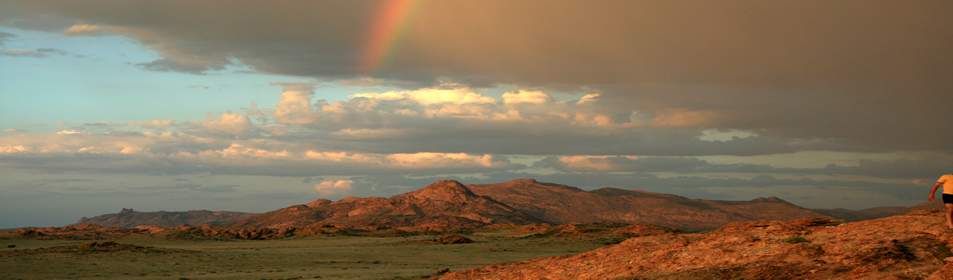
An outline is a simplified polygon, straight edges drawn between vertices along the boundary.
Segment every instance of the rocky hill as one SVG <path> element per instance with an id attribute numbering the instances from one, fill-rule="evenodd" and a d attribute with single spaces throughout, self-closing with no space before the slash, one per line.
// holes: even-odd
<path id="1" fill-rule="evenodd" d="M 497 265 L 446 274 L 438 278 L 447 280 L 468 279 L 925 279 L 953 279 L 953 251 L 953 230 L 946 229 L 941 212 L 920 210 L 908 214 L 844 224 L 823 218 L 815 218 L 792 221 L 753 221 L 732 223 L 717 230 L 705 233 L 685 234 L 661 232 L 657 234 L 632 238 L 620 243 L 577 255 L 545 258 L 516 263 Z"/>
<path id="2" fill-rule="evenodd" d="M 490 198 L 473 193 L 470 189 L 459 182 L 450 180 L 444 180 L 435 182 L 419 190 L 386 198 L 346 198 L 336 201 L 320 199 L 303 205 L 296 205 L 247 218 L 234 224 L 235 227 L 267 227 L 274 228 L 289 227 L 302 228 L 329 227 L 368 230 L 395 229 L 414 232 L 427 231 L 444 231 L 457 229 L 474 228 L 495 224 L 520 224 L 539 223 L 543 221 Z"/>
<path id="3" fill-rule="evenodd" d="M 79 220 L 76 224 L 90 224 L 108 227 L 131 228 L 141 225 L 152 225 L 164 227 L 173 227 L 181 225 L 200 225 L 204 224 L 213 225 L 226 225 L 255 215 L 250 213 L 222 211 L 196 210 L 177 212 L 162 211 L 154 212 L 139 212 L 132 209 L 123 208 L 119 213 L 108 214 L 97 216 L 90 218 L 85 217 Z"/>
<path id="4" fill-rule="evenodd" d="M 691 199 L 675 195 L 610 188 L 604 188 L 591 191 L 585 191 L 575 187 L 549 183 L 538 182 L 532 179 L 518 179 L 512 181 L 495 184 L 469 185 L 470 189 L 477 194 L 486 196 L 550 223 L 563 224 L 605 222 L 616 222 L 636 224 L 649 224 L 681 229 L 696 230 L 712 229 L 734 221 L 759 220 L 785 220 L 825 216 L 809 209 L 803 208 L 777 198 L 761 198 L 748 201 L 727 201 Z"/>

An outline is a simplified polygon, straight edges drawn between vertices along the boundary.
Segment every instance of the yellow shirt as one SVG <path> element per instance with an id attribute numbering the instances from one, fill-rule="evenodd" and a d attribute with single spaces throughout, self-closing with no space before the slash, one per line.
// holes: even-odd
<path id="1" fill-rule="evenodd" d="M 953 174 L 945 174 L 940 177 L 937 181 L 938 183 L 942 183 L 943 191 L 944 194 L 953 194 Z"/>

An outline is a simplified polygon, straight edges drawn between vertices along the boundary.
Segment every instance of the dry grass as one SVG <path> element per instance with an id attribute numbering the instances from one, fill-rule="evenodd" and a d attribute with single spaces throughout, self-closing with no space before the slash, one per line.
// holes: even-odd
<path id="1" fill-rule="evenodd" d="M 555 238 L 523 239 L 503 237 L 495 234 L 476 234 L 468 236 L 477 242 L 468 244 L 445 245 L 432 243 L 433 236 L 392 237 L 334 237 L 252 241 L 205 241 L 171 240 L 138 236 L 115 240 L 121 244 L 161 249 L 161 254 L 140 250 L 114 250 L 92 254 L 50 248 L 80 248 L 86 241 L 0 239 L 0 263 L 1 279 L 103 278 L 122 279 L 419 279 L 447 269 L 457 270 L 495 263 L 514 261 L 546 256 L 571 254 L 592 249 L 601 245 L 598 240 L 586 240 Z M 16 248 L 5 247 L 15 244 Z"/>

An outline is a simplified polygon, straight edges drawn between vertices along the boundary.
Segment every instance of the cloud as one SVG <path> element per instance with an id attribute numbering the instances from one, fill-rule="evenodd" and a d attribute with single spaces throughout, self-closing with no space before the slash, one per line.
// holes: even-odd
<path id="1" fill-rule="evenodd" d="M 263 158 L 267 159 L 276 158 L 285 158 L 289 156 L 289 152 L 285 150 L 277 151 L 273 151 L 244 146 L 243 144 L 233 143 L 226 148 L 219 151 L 203 151 L 198 154 L 201 156 L 207 156 L 211 155 L 216 156 L 220 156 L 224 158 L 239 158 L 243 157 L 254 158 Z M 188 158 L 190 155 L 185 154 Z"/>
<path id="2" fill-rule="evenodd" d="M 600 102 L 594 101 L 580 105 L 576 102 L 550 102 L 545 92 L 520 90 L 511 92 L 509 105 L 504 102 L 489 102 L 492 98 L 469 88 L 446 88 L 438 90 L 446 94 L 440 99 L 429 99 L 431 88 L 410 91 L 356 94 L 345 100 L 331 102 L 319 100 L 311 107 L 305 107 L 308 99 L 295 102 L 294 110 L 284 109 L 287 98 L 282 96 L 278 111 L 300 113 L 297 121 L 289 123 L 300 127 L 276 138 L 285 139 L 322 139 L 323 149 L 360 151 L 379 153 L 433 152 L 452 153 L 460 152 L 483 154 L 604 154 L 683 155 L 779 153 L 807 149 L 830 149 L 834 144 L 824 139 L 802 139 L 814 141 L 796 141 L 764 135 L 757 137 L 737 137 L 732 141 L 708 141 L 711 135 L 705 136 L 704 124 L 715 116 L 706 112 L 676 111 L 659 116 L 622 109 L 618 111 L 596 106 Z M 276 114 L 279 122 L 288 114 Z M 521 101 L 520 106 L 512 106 L 517 98 Z M 718 130 L 727 133 L 730 129 Z"/>
<path id="3" fill-rule="evenodd" d="M 0 31 L 0 46 L 1 46 L 8 40 L 15 37 L 17 36 L 14 34 Z"/>
<path id="4" fill-rule="evenodd" d="M 38 0 L 2 4 L 2 25 L 56 32 L 113 28 L 115 33 L 138 40 L 161 55 L 159 60 L 139 63 L 147 69 L 204 73 L 238 62 L 260 72 L 346 81 L 377 81 L 412 88 L 448 80 L 475 86 L 513 85 L 550 91 L 569 89 L 600 93 L 598 99 L 582 98 L 576 102 L 615 112 L 641 112 L 660 127 L 720 128 L 758 131 L 760 135 L 793 141 L 799 139 L 823 139 L 851 149 L 871 151 L 923 150 L 953 151 L 952 132 L 934 129 L 945 125 L 943 100 L 953 88 L 940 73 L 953 72 L 953 57 L 945 51 L 953 46 L 953 31 L 945 29 L 953 4 L 947 2 L 845 1 L 825 4 L 821 12 L 811 3 L 754 3 L 742 1 L 721 4 L 614 1 L 593 6 L 582 2 L 551 3 L 498 1 L 427 3 L 419 5 L 388 59 L 370 72 L 360 66 L 379 2 L 322 2 L 289 4 L 262 13 L 258 2 L 241 0 L 226 6 L 188 1 L 165 1 L 161 3 L 104 0 L 80 3 Z M 432 114 L 477 115 L 473 107 L 443 107 L 435 109 Z M 290 110 L 286 120 L 296 123 L 316 121 L 291 116 L 301 112 Z M 289 107 L 307 96 L 289 94 Z M 428 96 L 422 102 L 442 102 L 440 98 Z M 908 137 L 940 132 L 936 137 Z M 488 105 L 489 99 L 479 98 L 475 102 Z M 504 111 L 499 118 L 517 116 Z M 553 19 L 539 25 L 539 17 Z M 150 13 L 139 13 L 147 5 Z M 396 97 L 411 98 L 394 91 Z"/>
<path id="5" fill-rule="evenodd" d="M 207 172 L 222 174 L 249 174 L 273 176 L 294 176 L 391 174 L 430 175 L 448 173 L 470 173 L 523 167 L 508 161 L 506 157 L 483 154 L 426 152 L 400 153 L 371 153 L 349 150 L 320 150 L 305 142 L 280 140 L 259 136 L 240 138 L 222 134 L 202 134 L 203 130 L 194 130 L 188 127 L 177 129 L 137 133 L 113 130 L 65 135 L 58 135 L 54 133 L 19 133 L 0 136 L 0 166 L 37 170 L 129 174 L 195 174 Z"/>
<path id="6" fill-rule="evenodd" d="M 526 104 L 544 104 L 551 101 L 552 99 L 549 95 L 542 91 L 532 90 L 520 90 L 516 91 L 507 92 L 502 95 L 503 103 L 507 105 Z"/>
<path id="7" fill-rule="evenodd" d="M 59 49 L 49 48 L 23 49 L 13 48 L 4 48 L 0 50 L 0 56 L 19 57 L 23 57 L 44 58 L 53 55 L 66 55 L 70 53 Z"/>
<path id="8" fill-rule="evenodd" d="M 28 152 L 32 150 L 31 148 L 26 146 L 20 145 L 9 145 L 5 146 L 0 146 L 0 154 L 6 154 L 19 153 Z"/>
<path id="9" fill-rule="evenodd" d="M 153 119 L 155 120 L 139 121 L 134 121 L 129 124 L 139 126 L 146 128 L 168 128 L 174 126 L 177 122 L 173 120 L 159 119 Z"/>
<path id="10" fill-rule="evenodd" d="M 343 193 L 347 193 L 351 191 L 353 183 L 353 181 L 349 179 L 337 179 L 339 180 L 328 179 L 320 182 L 314 185 L 314 190 L 323 196 L 328 196 L 337 195 Z"/>
<path id="11" fill-rule="evenodd" d="M 477 155 L 462 153 L 442 153 L 428 152 L 406 153 L 383 154 L 361 153 L 338 151 L 321 151 L 309 150 L 304 153 L 304 157 L 312 160 L 358 164 L 370 166 L 378 166 L 386 168 L 405 169 L 463 168 L 498 168 L 512 166 L 508 161 L 496 159 L 490 154 Z"/>
<path id="12" fill-rule="evenodd" d="M 235 135 L 243 135 L 248 133 L 255 128 L 254 126 L 249 118 L 244 115 L 232 113 L 223 113 L 218 118 L 203 120 L 200 124 L 211 132 Z M 172 124 L 161 121 L 156 122 L 154 121 L 147 124 L 152 125 L 170 125 Z"/>
<path id="13" fill-rule="evenodd" d="M 305 158 L 310 159 L 323 161 L 340 162 L 376 163 L 380 163 L 380 158 L 377 156 L 358 153 L 352 153 L 340 151 L 319 151 L 309 150 L 304 153 Z"/>
<path id="14" fill-rule="evenodd" d="M 274 112 L 274 117 L 280 122 L 290 124 L 306 124 L 316 121 L 315 116 L 312 112 L 311 98 L 313 94 L 313 89 L 307 86 L 296 84 L 288 84 L 284 86 L 284 90 L 281 94 L 280 99 Z"/>
<path id="15" fill-rule="evenodd" d="M 849 1 L 827 5 L 822 13 L 809 3 L 782 3 L 760 4 L 734 2 L 707 9 L 694 9 L 686 3 L 650 3 L 615 1 L 595 6 L 575 1 L 543 6 L 538 0 L 514 4 L 508 1 L 482 1 L 478 4 L 460 2 L 423 4 L 416 9 L 400 49 L 394 49 L 397 59 L 379 67 L 377 75 L 390 78 L 433 80 L 440 76 L 489 81 L 578 84 L 663 82 L 677 84 L 771 84 L 820 85 L 896 75 L 895 79 L 912 79 L 902 69 L 915 69 L 933 57 L 946 58 L 938 47 L 950 43 L 932 27 L 942 26 L 950 4 L 940 1 L 919 4 L 878 1 L 874 8 L 856 9 L 869 4 L 865 1 Z M 290 75 L 330 77 L 359 77 L 368 34 L 380 3 L 296 3 L 260 13 L 260 2 L 240 1 L 225 6 L 187 1 L 153 3 L 100 0 L 81 4 L 58 1 L 25 1 L 3 7 L 11 17 L 22 21 L 18 24 L 30 26 L 31 15 L 54 14 L 73 21 L 59 30 L 75 26 L 111 26 L 142 30 L 128 35 L 149 43 L 170 60 L 183 61 L 180 57 L 215 57 L 197 65 L 214 68 L 221 57 L 233 56 L 261 70 Z M 277 53 L 267 45 L 240 35 L 251 33 L 287 46 Z M 911 59 L 895 60 L 881 55 L 888 50 Z M 200 22 L 229 22 L 228 27 Z M 544 25 L 536 22 L 538 18 L 552 18 Z M 149 14 L 133 13 L 149 6 Z M 685 10 L 693 10 L 690 17 L 685 17 Z M 903 44 L 890 38 L 905 38 Z M 837 77 L 846 72 L 850 77 Z"/>
<path id="16" fill-rule="evenodd" d="M 759 135 L 757 133 L 750 131 L 732 129 L 732 130 L 707 129 L 702 131 L 702 135 L 698 139 L 704 141 L 723 142 L 732 141 L 738 139 L 742 139 L 752 137 L 756 137 Z"/>
<path id="17" fill-rule="evenodd" d="M 419 153 L 400 153 L 387 155 L 387 159 L 394 165 L 405 168 L 429 168 L 443 166 L 475 166 L 488 168 L 504 164 L 501 162 L 495 161 L 492 155 L 485 154 L 483 155 L 472 155 L 464 153 L 443 153 L 421 152 Z"/>
<path id="18" fill-rule="evenodd" d="M 559 163 L 569 169 L 575 170 L 604 171 L 613 171 L 619 169 L 612 161 L 609 156 L 590 156 L 579 155 L 575 156 L 562 156 L 558 157 Z M 636 159 L 637 157 L 633 156 L 629 156 L 625 159 Z"/>
<path id="19" fill-rule="evenodd" d="M 599 98 L 602 95 L 599 93 L 588 93 L 583 96 L 577 100 L 576 104 L 578 105 L 582 105 L 589 104 L 597 102 Z"/>
<path id="20" fill-rule="evenodd" d="M 352 95 L 352 98 L 365 98 L 374 101 L 399 101 L 412 102 L 424 106 L 449 104 L 456 105 L 481 104 L 496 104 L 496 99 L 476 93 L 472 89 L 465 87 L 454 87 L 452 88 L 425 88 L 409 91 L 394 91 L 379 93 L 360 93 Z"/>
<path id="21" fill-rule="evenodd" d="M 711 111 L 697 111 L 678 109 L 673 109 L 658 113 L 650 125 L 658 127 L 707 127 L 715 124 L 719 115 L 717 112 Z"/>
<path id="22" fill-rule="evenodd" d="M 344 128 L 332 132 L 331 135 L 345 139 L 365 139 L 369 140 L 402 137 L 406 137 L 409 132 L 405 129 L 393 128 L 358 128 L 354 129 L 350 128 Z"/>
<path id="23" fill-rule="evenodd" d="M 67 35 L 96 35 L 104 32 L 109 28 L 104 28 L 97 25 L 89 24 L 75 24 L 66 28 L 63 33 Z"/>

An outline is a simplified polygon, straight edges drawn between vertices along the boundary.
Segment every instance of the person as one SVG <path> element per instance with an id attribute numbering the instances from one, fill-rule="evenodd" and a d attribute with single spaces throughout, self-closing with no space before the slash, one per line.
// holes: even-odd
<path id="1" fill-rule="evenodd" d="M 946 210 L 945 215 L 947 226 L 949 229 L 953 229 L 953 174 L 943 174 L 937 181 L 933 187 L 928 197 L 929 202 L 935 201 L 935 194 L 938 188 L 943 187 L 942 199 Z"/>

